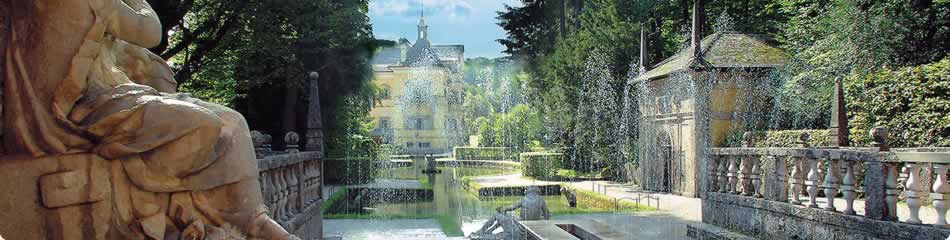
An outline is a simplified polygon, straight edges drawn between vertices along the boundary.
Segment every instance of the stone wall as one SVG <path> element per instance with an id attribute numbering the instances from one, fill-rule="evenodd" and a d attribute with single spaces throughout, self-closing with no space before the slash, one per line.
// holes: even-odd
<path id="1" fill-rule="evenodd" d="M 258 159 L 260 174 L 261 189 L 270 215 L 286 229 L 302 239 L 317 239 L 322 238 L 322 211 L 323 199 L 320 195 L 322 191 L 322 152 L 289 152 L 287 153 L 268 156 Z"/>
<path id="2" fill-rule="evenodd" d="M 875 141 L 873 148 L 813 148 L 808 145 L 809 136 L 804 132 L 800 137 L 800 148 L 754 148 L 752 133 L 743 134 L 743 148 L 710 148 L 704 176 L 702 208 L 703 222 L 758 238 L 769 239 L 945 239 L 950 235 L 945 218 L 923 220 L 918 217 L 924 202 L 933 201 L 933 207 L 925 211 L 936 211 L 938 216 L 946 215 L 950 184 L 947 180 L 947 172 L 950 167 L 950 149 L 888 149 L 886 141 L 886 130 L 878 129 L 871 132 Z M 898 210 L 909 212 L 909 217 L 897 219 Z"/>
<path id="3" fill-rule="evenodd" d="M 787 203 L 720 193 L 708 193 L 702 203 L 703 215 L 703 222 L 733 230 L 762 239 L 877 239 L 885 240 L 910 239 L 922 240 L 927 239 L 941 240 L 950 235 L 950 230 L 936 228 L 928 225 L 919 225 L 897 222 L 876 220 L 858 216 L 830 213 L 821 209 L 794 205 Z"/>

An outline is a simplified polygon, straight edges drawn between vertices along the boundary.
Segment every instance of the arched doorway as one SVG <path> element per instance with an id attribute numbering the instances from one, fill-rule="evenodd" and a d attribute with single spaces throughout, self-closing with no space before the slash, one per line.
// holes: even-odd
<path id="1" fill-rule="evenodd" d="M 660 172 L 662 176 L 660 180 L 661 184 L 661 190 L 664 192 L 671 192 L 672 178 L 672 156 L 673 158 L 672 150 L 673 146 L 671 134 L 662 129 L 657 135 L 656 143 L 657 147 L 655 154 L 655 159 L 657 159 L 661 168 Z"/>

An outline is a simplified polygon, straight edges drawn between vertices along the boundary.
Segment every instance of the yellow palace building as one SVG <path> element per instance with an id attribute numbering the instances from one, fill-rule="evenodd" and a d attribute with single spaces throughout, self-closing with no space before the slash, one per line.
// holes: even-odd
<path id="1" fill-rule="evenodd" d="M 383 99 L 374 106 L 370 113 L 376 127 L 372 132 L 372 136 L 378 143 L 400 146 L 409 154 L 437 154 L 450 152 L 453 147 L 462 144 L 464 126 L 462 122 L 463 82 L 461 73 L 464 62 L 464 45 L 432 45 L 429 41 L 427 28 L 424 19 L 420 19 L 418 26 L 418 37 L 414 44 L 403 38 L 398 40 L 396 46 L 379 49 L 372 60 L 375 83 L 383 89 Z"/>

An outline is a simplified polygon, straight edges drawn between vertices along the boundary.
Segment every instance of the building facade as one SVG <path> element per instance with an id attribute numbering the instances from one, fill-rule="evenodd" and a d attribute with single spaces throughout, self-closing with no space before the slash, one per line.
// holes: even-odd
<path id="1" fill-rule="evenodd" d="M 370 114 L 376 126 L 371 135 L 379 144 L 390 144 L 402 148 L 406 154 L 437 154 L 450 152 L 452 147 L 464 144 L 462 113 L 463 92 L 464 84 L 461 73 L 464 62 L 464 45 L 432 45 L 428 39 L 428 28 L 423 18 L 419 21 L 417 39 L 414 44 L 405 39 L 400 39 L 395 46 L 381 49 L 377 51 L 373 60 L 374 82 L 383 90 L 383 98 L 373 107 Z"/>
<path id="2" fill-rule="evenodd" d="M 639 137 L 641 184 L 647 190 L 669 192 L 697 198 L 700 192 L 702 165 L 706 153 L 704 149 L 724 146 L 728 138 L 747 130 L 762 129 L 764 113 L 769 111 L 772 101 L 763 90 L 772 70 L 783 66 L 787 60 L 784 52 L 776 47 L 774 42 L 761 35 L 733 33 L 715 33 L 705 38 L 694 47 L 702 50 L 687 49 L 656 65 L 637 79 L 643 87 L 639 102 L 641 117 Z"/>

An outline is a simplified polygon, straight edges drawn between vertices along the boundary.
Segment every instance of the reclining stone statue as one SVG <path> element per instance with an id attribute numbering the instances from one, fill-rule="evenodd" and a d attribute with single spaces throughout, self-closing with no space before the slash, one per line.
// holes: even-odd
<path id="1" fill-rule="evenodd" d="M 521 208 L 521 220 L 546 220 L 550 219 L 550 213 L 544 199 L 541 197 L 539 188 L 535 186 L 527 186 L 525 197 L 503 210 L 506 212 L 512 211 Z"/>
<path id="2" fill-rule="evenodd" d="M 122 239 L 296 239 L 267 215 L 257 178 L 258 168 L 247 125 L 240 114 L 230 109 L 179 94 L 173 94 L 175 87 L 170 70 L 163 60 L 145 49 L 160 44 L 162 29 L 156 15 L 145 0 L 5 0 L 0 10 L 7 10 L 0 43 L 0 81 L 3 85 L 3 155 L 23 155 L 38 159 L 79 154 L 95 154 L 106 164 L 109 206 L 83 215 L 108 218 L 106 234 L 91 238 Z M 94 194 L 70 192 L 78 184 L 89 184 L 93 181 L 82 177 L 93 173 L 56 172 L 39 180 L 43 203 L 49 208 L 89 202 Z M 82 229 L 82 233 L 97 232 L 102 229 Z M 60 236 L 64 239 L 80 239 L 80 236 Z M 78 186 L 89 191 L 97 186 Z"/>
<path id="3" fill-rule="evenodd" d="M 475 240 L 511 240 L 526 239 L 526 235 L 525 230 L 520 227 L 515 219 L 507 214 L 502 207 L 498 207 L 495 214 L 478 230 L 470 235 L 469 238 Z M 498 233 L 493 232 L 499 228 L 502 228 L 502 232 Z"/>

